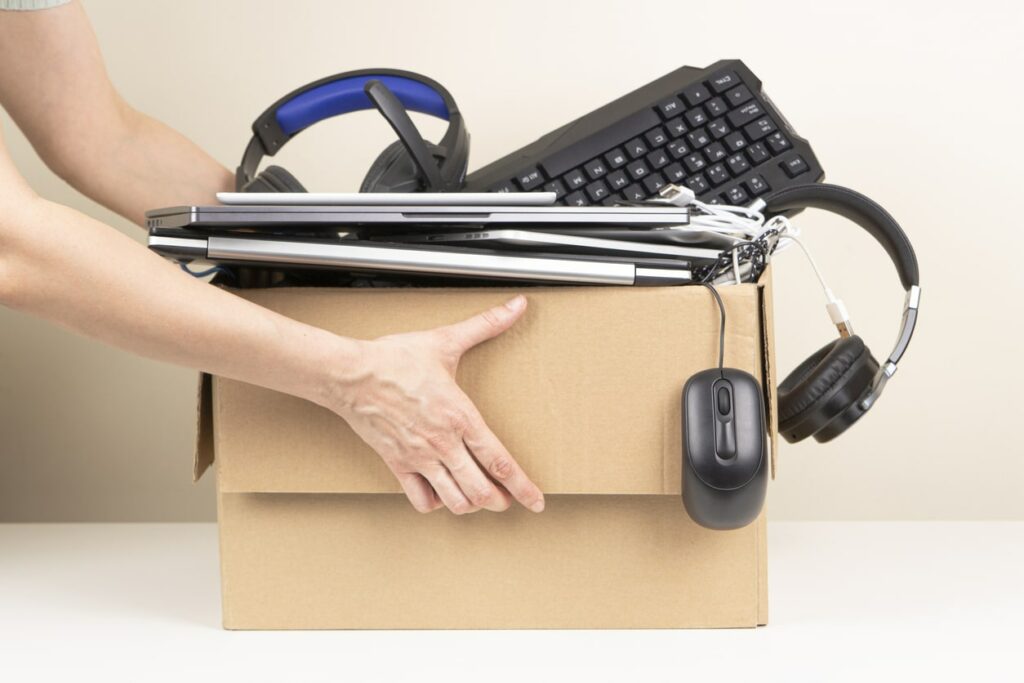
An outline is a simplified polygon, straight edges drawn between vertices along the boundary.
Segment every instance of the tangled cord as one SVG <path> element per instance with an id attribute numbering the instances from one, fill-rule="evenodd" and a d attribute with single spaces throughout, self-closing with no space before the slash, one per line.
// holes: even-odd
<path id="1" fill-rule="evenodd" d="M 723 250 L 713 263 L 701 265 L 694 269 L 694 282 L 700 284 L 752 281 L 756 281 L 767 266 L 773 254 L 797 240 L 798 230 L 782 215 L 767 217 L 756 208 L 706 203 L 698 200 L 694 192 L 685 186 L 669 185 L 660 190 L 658 198 L 643 203 L 648 204 L 666 204 L 690 208 L 691 214 L 688 224 L 670 229 L 684 231 L 712 232 L 731 241 L 732 245 Z"/>
<path id="2" fill-rule="evenodd" d="M 710 283 L 732 274 L 738 280 L 746 279 L 756 281 L 767 266 L 773 253 L 777 250 L 784 228 L 773 227 L 764 231 L 757 237 L 751 240 L 739 242 L 721 252 L 715 263 L 698 267 L 695 271 L 695 280 L 702 284 Z M 747 266 L 742 276 L 738 273 L 741 263 Z"/>

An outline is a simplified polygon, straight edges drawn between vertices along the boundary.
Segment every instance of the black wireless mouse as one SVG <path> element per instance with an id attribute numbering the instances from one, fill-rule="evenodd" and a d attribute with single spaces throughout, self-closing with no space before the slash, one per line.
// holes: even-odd
<path id="1" fill-rule="evenodd" d="M 767 453 L 766 422 L 761 389 L 754 377 L 747 372 L 730 368 L 714 368 L 694 374 L 683 388 L 683 471 L 682 488 L 684 505 L 691 518 L 702 526 L 713 529 L 737 529 L 755 521 L 763 505 L 767 486 Z"/>

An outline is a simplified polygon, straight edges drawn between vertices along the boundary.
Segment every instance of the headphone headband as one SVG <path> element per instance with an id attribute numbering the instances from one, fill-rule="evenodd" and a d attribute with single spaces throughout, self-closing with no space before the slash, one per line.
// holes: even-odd
<path id="1" fill-rule="evenodd" d="M 460 113 L 452 95 L 436 81 L 412 72 L 390 69 L 367 69 L 336 74 L 305 85 L 289 93 L 272 104 L 252 123 L 253 136 L 248 145 L 236 173 L 236 185 L 238 190 L 254 178 L 263 156 L 273 156 L 295 135 L 318 122 L 336 116 L 377 106 L 366 93 L 366 83 L 377 81 L 383 84 L 406 109 L 426 114 L 450 122 L 446 132 L 437 146 L 443 154 L 441 176 L 448 182 L 461 179 L 451 177 L 459 172 L 453 167 L 446 169 L 446 160 L 468 156 L 468 136 Z"/>
<path id="2" fill-rule="evenodd" d="M 904 289 L 908 290 L 913 286 L 919 286 L 919 268 L 913 248 L 903 230 L 891 215 L 876 202 L 864 195 L 844 187 L 828 184 L 802 184 L 783 189 L 763 198 L 764 210 L 771 215 L 804 208 L 817 208 L 840 215 L 859 225 L 875 238 L 887 252 L 896 267 Z"/>

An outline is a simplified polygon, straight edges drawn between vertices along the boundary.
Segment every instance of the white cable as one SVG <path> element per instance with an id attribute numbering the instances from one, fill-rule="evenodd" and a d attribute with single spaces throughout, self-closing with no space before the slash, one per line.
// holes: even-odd
<path id="1" fill-rule="evenodd" d="M 682 231 L 710 231 L 737 241 L 753 239 L 761 230 L 765 223 L 765 218 L 762 213 L 746 207 L 708 204 L 697 200 L 693 191 L 685 187 L 673 185 L 663 188 L 661 197 L 653 203 L 665 203 L 681 207 L 692 207 L 689 224 L 672 229 Z"/>
<path id="2" fill-rule="evenodd" d="M 807 258 L 824 291 L 827 300 L 826 310 L 832 322 L 837 328 L 842 336 L 846 337 L 853 334 L 853 328 L 846 307 L 842 300 L 835 296 L 827 284 L 810 251 L 802 241 L 793 235 L 787 235 L 786 239 L 797 244 Z"/>
<path id="3" fill-rule="evenodd" d="M 808 260 L 827 297 L 830 297 L 830 300 L 834 298 L 817 264 L 806 245 L 798 238 L 792 234 L 786 234 L 785 239 L 794 243 L 801 249 Z"/>

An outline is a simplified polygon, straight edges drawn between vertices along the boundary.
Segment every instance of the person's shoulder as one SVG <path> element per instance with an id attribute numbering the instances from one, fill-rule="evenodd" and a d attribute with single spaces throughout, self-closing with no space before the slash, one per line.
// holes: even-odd
<path id="1" fill-rule="evenodd" d="M 0 0 L 0 11 L 25 11 L 44 10 L 68 4 L 72 0 Z"/>

